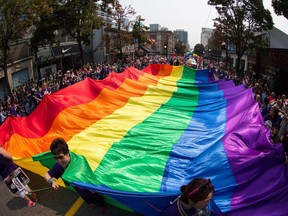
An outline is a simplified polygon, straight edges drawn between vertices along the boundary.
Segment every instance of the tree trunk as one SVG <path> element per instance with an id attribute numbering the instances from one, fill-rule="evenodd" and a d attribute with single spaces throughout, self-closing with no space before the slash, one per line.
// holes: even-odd
<path id="1" fill-rule="evenodd" d="M 9 83 L 8 74 L 7 66 L 8 62 L 8 49 L 9 51 L 8 42 L 7 45 L 3 45 L 6 47 L 3 50 L 3 68 L 5 79 L 5 83 L 8 93 L 9 96 L 11 93 L 11 87 Z"/>
<path id="2" fill-rule="evenodd" d="M 80 40 L 77 39 L 78 46 L 80 51 L 81 61 L 83 67 L 85 63 L 84 60 L 84 51 Z"/>
<path id="3" fill-rule="evenodd" d="M 121 27 L 122 26 L 118 25 L 118 29 L 119 43 L 119 57 L 121 61 L 123 57 L 122 46 L 122 40 L 121 31 Z"/>
<path id="4" fill-rule="evenodd" d="M 11 93 L 11 86 L 10 86 L 8 77 L 7 66 L 4 66 L 3 71 L 4 71 L 5 79 L 5 83 L 8 94 L 9 96 Z"/>
<path id="5" fill-rule="evenodd" d="M 120 39 L 120 56 L 119 57 L 121 61 L 123 58 L 122 46 L 121 37 Z"/>
<path id="6" fill-rule="evenodd" d="M 34 57 L 35 61 L 34 66 L 34 72 L 35 70 L 37 74 L 37 78 L 38 78 L 41 76 L 39 75 L 40 73 L 39 67 L 40 61 L 37 54 L 38 52 L 38 48 L 35 48 L 34 51 Z M 32 78 L 34 79 L 35 78 L 35 71 L 33 75 L 34 75 Z"/>
<path id="7" fill-rule="evenodd" d="M 229 68 L 228 67 L 228 44 L 226 41 L 225 50 L 225 69 Z"/>
<path id="8" fill-rule="evenodd" d="M 236 64 L 236 74 L 241 77 L 242 77 L 242 72 L 241 74 L 240 68 L 241 56 L 237 55 Z"/>

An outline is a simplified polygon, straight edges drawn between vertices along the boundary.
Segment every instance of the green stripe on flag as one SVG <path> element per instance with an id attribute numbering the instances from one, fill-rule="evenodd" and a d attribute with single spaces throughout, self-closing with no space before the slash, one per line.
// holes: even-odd
<path id="1" fill-rule="evenodd" d="M 166 163 L 168 159 L 172 147 L 179 139 L 189 124 L 193 115 L 195 109 L 198 103 L 198 98 L 199 94 L 197 86 L 194 85 L 195 75 L 195 71 L 184 67 L 182 77 L 177 82 L 177 90 L 166 104 L 164 104 L 149 117 L 129 131 L 120 142 L 114 143 L 105 156 L 98 167 L 94 172 L 100 182 L 113 189 L 140 192 L 155 192 L 159 191 Z"/>

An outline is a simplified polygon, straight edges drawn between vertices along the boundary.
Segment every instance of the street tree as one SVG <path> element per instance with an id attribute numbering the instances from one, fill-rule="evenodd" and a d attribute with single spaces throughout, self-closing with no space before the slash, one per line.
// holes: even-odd
<path id="1" fill-rule="evenodd" d="M 273 22 L 270 11 L 264 8 L 263 1 L 254 1 L 251 4 L 250 1 L 242 0 L 235 1 L 233 0 L 209 0 L 207 4 L 215 6 L 219 15 L 214 21 L 215 26 L 221 31 L 225 34 L 226 42 L 225 40 L 226 46 L 230 45 L 229 46 L 233 47 L 237 56 L 236 63 L 236 72 L 241 75 L 240 67 L 240 63 L 241 59 L 245 52 L 257 46 L 262 46 L 266 44 L 265 41 L 259 40 L 259 36 L 262 32 L 273 28 Z"/>
<path id="2" fill-rule="evenodd" d="M 226 42 L 226 37 L 225 33 L 222 28 L 216 26 L 216 27 L 213 32 L 212 36 L 208 39 L 208 46 L 210 50 L 211 48 L 211 54 L 218 57 L 219 56 L 220 58 L 222 51 L 225 51 L 225 67 L 227 67 L 228 63 L 228 58 L 229 60 L 228 53 L 228 48 Z"/>
<path id="3" fill-rule="evenodd" d="M 35 26 L 35 30 L 32 36 L 31 41 L 31 48 L 35 55 L 36 63 L 37 61 L 37 54 L 38 48 L 48 45 L 60 45 L 59 36 L 57 40 L 55 32 L 59 32 L 61 36 L 69 36 L 73 38 L 77 41 L 81 56 L 82 64 L 84 64 L 84 51 L 83 46 L 89 44 L 93 36 L 93 29 L 101 27 L 103 25 L 103 21 L 97 13 L 96 9 L 99 9 L 107 14 L 111 14 L 111 9 L 117 0 L 102 0 L 104 1 L 96 0 L 41 0 L 46 3 L 48 9 L 50 9 L 49 13 L 42 12 L 40 18 L 36 20 L 34 20 L 33 25 Z"/>
<path id="4" fill-rule="evenodd" d="M 53 12 L 58 10 L 59 4 L 59 0 L 39 0 L 39 1 L 43 2 L 39 4 L 34 4 L 35 10 L 40 12 L 38 18 L 33 20 L 33 24 L 34 30 L 30 39 L 30 45 L 32 52 L 35 56 L 36 64 L 38 63 L 38 59 L 37 54 L 39 47 L 44 47 L 48 45 L 60 44 L 58 43 L 60 42 L 56 40 L 55 30 L 56 31 L 62 28 L 61 24 L 58 20 L 55 13 L 53 13 Z M 46 10 L 40 10 L 40 8 L 44 9 Z M 45 34 L 42 33 L 45 32 Z"/>
<path id="5" fill-rule="evenodd" d="M 98 5 L 92 0 L 67 0 L 62 3 L 58 5 L 57 10 L 54 11 L 55 17 L 58 21 L 61 27 L 62 36 L 69 36 L 77 41 L 78 46 L 80 53 L 82 64 L 84 66 L 84 46 L 89 45 L 93 36 L 93 29 L 98 29 L 103 25 L 103 21 L 101 17 L 97 13 Z"/>
<path id="6" fill-rule="evenodd" d="M 9 84 L 8 73 L 8 64 L 12 64 L 14 61 L 13 57 L 13 52 L 10 48 L 10 45 L 24 39 L 33 32 L 33 25 L 32 27 L 33 20 L 37 20 L 40 12 L 46 9 L 42 1 L 36 0 L 10 0 L 8 1 L 0 1 L 0 67 L 4 73 L 4 83 L 9 95 L 11 92 L 11 88 Z M 44 7 L 36 9 L 36 5 L 40 5 L 40 4 Z"/>
<path id="7" fill-rule="evenodd" d="M 186 49 L 186 48 L 185 44 L 181 41 L 177 41 L 175 44 L 175 52 L 177 55 L 181 55 L 184 56 Z"/>
<path id="8" fill-rule="evenodd" d="M 283 15 L 287 20 L 288 18 L 288 4 L 287 0 L 272 0 L 272 5 L 276 14 L 280 16 Z"/>
<path id="9" fill-rule="evenodd" d="M 98 2 L 96 3 L 100 6 L 100 10 L 110 15 L 111 14 L 113 9 L 118 2 L 119 4 L 119 0 L 94 0 L 94 2 Z"/>
<path id="10" fill-rule="evenodd" d="M 225 36 L 224 32 L 220 29 L 219 28 L 215 28 L 213 32 L 211 37 L 208 40 L 208 47 L 211 48 L 212 52 L 214 50 L 217 52 L 221 50 L 222 48 L 224 51 L 225 47 L 225 44 L 222 42 L 225 42 Z"/>
<path id="11" fill-rule="evenodd" d="M 194 53 L 198 55 L 199 56 L 203 56 L 204 51 L 205 49 L 203 44 L 197 44 L 194 46 L 193 53 Z"/>
<path id="12" fill-rule="evenodd" d="M 108 43 L 106 43 L 108 49 L 106 50 L 114 50 L 115 53 L 119 54 L 118 58 L 122 59 L 123 55 L 122 47 L 124 47 L 131 44 L 132 39 L 132 35 L 129 31 L 132 25 L 132 22 L 125 22 L 130 18 L 128 17 L 134 16 L 136 12 L 135 11 L 130 5 L 128 7 L 124 7 L 123 9 L 122 5 L 118 2 L 116 2 L 110 16 L 111 16 L 112 22 L 108 23 L 106 29 L 107 29 L 107 33 L 113 33 L 111 34 L 107 34 L 106 42 L 107 41 L 111 42 L 110 43 L 109 47 L 108 48 Z"/>
<path id="13" fill-rule="evenodd" d="M 146 33 L 147 30 L 149 30 L 149 27 L 144 25 L 142 21 L 145 21 L 145 19 L 143 19 L 139 14 L 134 21 L 134 23 L 132 33 L 135 42 L 136 40 L 138 44 L 138 52 L 140 49 L 140 45 L 143 43 L 147 42 L 148 36 Z"/>

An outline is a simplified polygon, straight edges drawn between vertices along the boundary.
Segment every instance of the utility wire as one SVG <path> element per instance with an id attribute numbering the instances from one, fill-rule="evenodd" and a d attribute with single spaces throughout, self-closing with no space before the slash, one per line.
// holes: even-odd
<path id="1" fill-rule="evenodd" d="M 212 5 L 211 5 L 209 13 L 205 24 L 205 27 L 207 27 L 207 24 L 211 13 L 212 7 Z"/>

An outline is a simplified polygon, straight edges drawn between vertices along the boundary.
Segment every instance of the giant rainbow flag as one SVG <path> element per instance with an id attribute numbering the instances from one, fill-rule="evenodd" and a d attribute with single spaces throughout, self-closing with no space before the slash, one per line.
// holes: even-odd
<path id="1" fill-rule="evenodd" d="M 0 145 L 12 153 L 17 164 L 42 176 L 55 162 L 49 151 L 49 145 L 54 138 L 61 137 L 67 141 L 72 155 L 72 161 L 63 177 L 64 183 L 103 194 L 107 202 L 123 209 L 145 215 L 158 215 L 179 195 L 180 186 L 187 183 L 196 177 L 210 178 L 216 189 L 214 201 L 223 214 L 236 216 L 251 215 L 259 216 L 266 215 L 288 216 L 288 189 L 284 150 L 281 144 L 273 144 L 269 138 L 269 131 L 265 127 L 256 102 L 254 101 L 252 89 L 246 89 L 241 85 L 235 87 L 232 81 L 214 80 L 208 70 L 196 70 L 181 66 L 159 65 L 150 65 L 142 71 L 131 67 L 119 74 L 113 72 L 103 80 L 96 81 L 89 78 L 45 97 L 37 108 L 30 116 L 21 118 L 8 118 L 0 129 Z M 79 155 L 83 155 L 88 162 L 83 161 Z"/>

